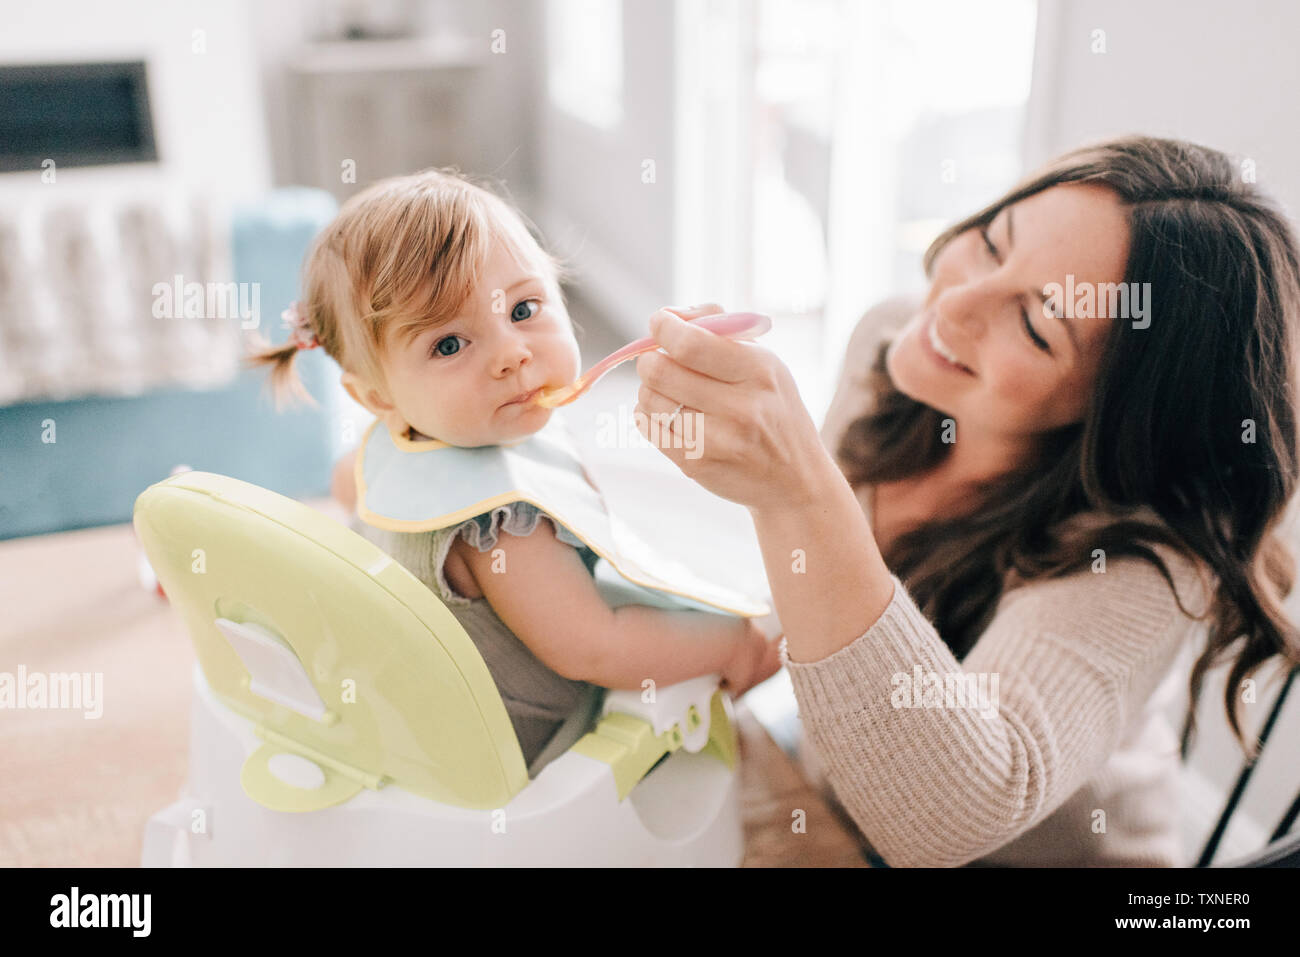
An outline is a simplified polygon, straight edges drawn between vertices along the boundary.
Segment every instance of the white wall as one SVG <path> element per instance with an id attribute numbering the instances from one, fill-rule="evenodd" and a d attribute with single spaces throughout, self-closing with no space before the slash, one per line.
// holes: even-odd
<path id="1" fill-rule="evenodd" d="M 612 129 L 599 129 L 555 108 L 545 96 L 545 62 L 540 63 L 537 92 L 540 223 L 552 245 L 569 257 L 586 294 L 615 327 L 633 336 L 644 335 L 645 321 L 656 308 L 671 303 L 674 287 L 674 16 L 673 4 L 662 0 L 623 0 L 623 108 L 621 124 Z M 643 161 L 655 162 L 655 183 L 642 182 Z"/>
<path id="2" fill-rule="evenodd" d="M 95 0 L 49 0 L 39 3 L 4 0 L 0 4 L 0 62 L 11 64 L 91 60 L 144 59 L 147 63 L 161 171 L 172 178 L 206 186 L 230 197 L 254 196 L 268 184 L 268 158 L 260 109 L 258 80 L 247 17 L 247 0 L 216 3 L 203 0 L 122 0 L 110 4 Z M 60 168 L 58 183 L 72 185 L 104 178 L 123 179 L 141 171 L 139 167 L 111 171 L 108 167 Z M 193 52 L 194 30 L 202 30 L 207 52 Z M 27 173 L 0 175 L 0 184 L 11 185 Z"/>
<path id="3" fill-rule="evenodd" d="M 476 89 L 471 93 L 472 109 L 478 118 L 479 165 L 473 172 L 491 177 L 504 184 L 514 199 L 529 213 L 535 215 L 538 171 L 537 99 L 544 80 L 543 65 L 545 59 L 543 19 L 543 4 L 534 0 L 476 0 L 471 4 L 458 0 L 434 0 L 425 8 L 422 21 L 426 31 L 443 30 L 464 36 L 490 50 L 494 30 L 504 30 L 506 52 L 489 54 L 486 67 L 475 76 Z"/>
<path id="4" fill-rule="evenodd" d="M 1109 135 L 1137 132 L 1187 139 L 1256 161 L 1258 183 L 1278 196 L 1295 217 L 1300 211 L 1300 132 L 1295 102 L 1300 94 L 1300 62 L 1295 45 L 1300 33 L 1300 5 L 1284 0 L 1071 0 L 1040 0 L 1038 45 L 1025 144 L 1026 164 L 1029 169 L 1073 146 Z M 1104 30 L 1106 53 L 1091 53 L 1095 29 Z"/>

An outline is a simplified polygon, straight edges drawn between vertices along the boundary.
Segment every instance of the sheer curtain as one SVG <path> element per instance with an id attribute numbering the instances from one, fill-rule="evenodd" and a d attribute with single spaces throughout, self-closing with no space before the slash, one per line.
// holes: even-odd
<path id="1" fill-rule="evenodd" d="M 678 0 L 678 203 L 675 228 L 680 302 L 717 298 L 732 308 L 752 308 L 774 315 L 777 330 L 764 342 L 785 357 L 815 418 L 828 406 L 847 339 L 862 312 L 884 297 L 925 287 L 919 261 L 926 245 L 947 224 L 979 207 L 1015 181 L 1021 171 L 1021 139 L 1032 65 L 1036 10 L 1034 0 L 1010 0 L 977 6 L 953 0 Z"/>

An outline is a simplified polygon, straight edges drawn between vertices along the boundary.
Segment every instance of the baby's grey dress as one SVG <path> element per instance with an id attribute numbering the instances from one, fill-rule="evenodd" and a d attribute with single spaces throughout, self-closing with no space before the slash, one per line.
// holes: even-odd
<path id="1" fill-rule="evenodd" d="M 395 532 L 370 526 L 354 516 L 350 526 L 398 562 L 430 588 L 454 615 L 478 648 L 502 698 L 532 777 L 546 764 L 564 752 L 591 728 L 603 702 L 604 689 L 585 682 L 568 679 L 549 668 L 501 621 L 486 598 L 468 598 L 456 593 L 445 577 L 444 566 L 451 546 L 458 534 L 482 553 L 496 546 L 501 531 L 522 537 L 532 533 L 541 518 L 550 518 L 529 503 L 517 502 L 500 506 L 455 526 L 428 532 Z M 590 573 L 599 557 L 570 531 L 556 523 L 557 539 L 576 547 Z"/>

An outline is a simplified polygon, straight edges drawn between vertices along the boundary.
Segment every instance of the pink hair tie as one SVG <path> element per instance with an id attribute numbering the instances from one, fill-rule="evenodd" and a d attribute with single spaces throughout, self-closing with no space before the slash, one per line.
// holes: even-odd
<path id="1" fill-rule="evenodd" d="M 281 317 L 287 327 L 291 329 L 289 339 L 300 349 L 311 349 L 319 347 L 320 343 L 310 325 L 308 318 L 303 312 L 299 301 L 295 301 L 281 313 Z"/>

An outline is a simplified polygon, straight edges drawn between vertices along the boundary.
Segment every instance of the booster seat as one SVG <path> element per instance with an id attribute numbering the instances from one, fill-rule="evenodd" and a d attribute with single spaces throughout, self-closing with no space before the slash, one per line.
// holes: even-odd
<path id="1" fill-rule="evenodd" d="M 189 774 L 178 800 L 148 819 L 142 852 L 143 866 L 530 866 L 737 866 L 744 852 L 739 805 L 737 741 L 730 699 L 711 675 L 658 690 L 648 705 L 638 692 L 610 691 L 574 719 L 595 726 L 559 756 L 541 755 L 531 778 L 502 699 L 478 651 L 455 617 L 430 589 L 368 540 L 298 501 L 226 476 L 190 470 L 148 487 L 135 501 L 134 526 L 162 587 L 180 615 L 196 651 Z"/>

